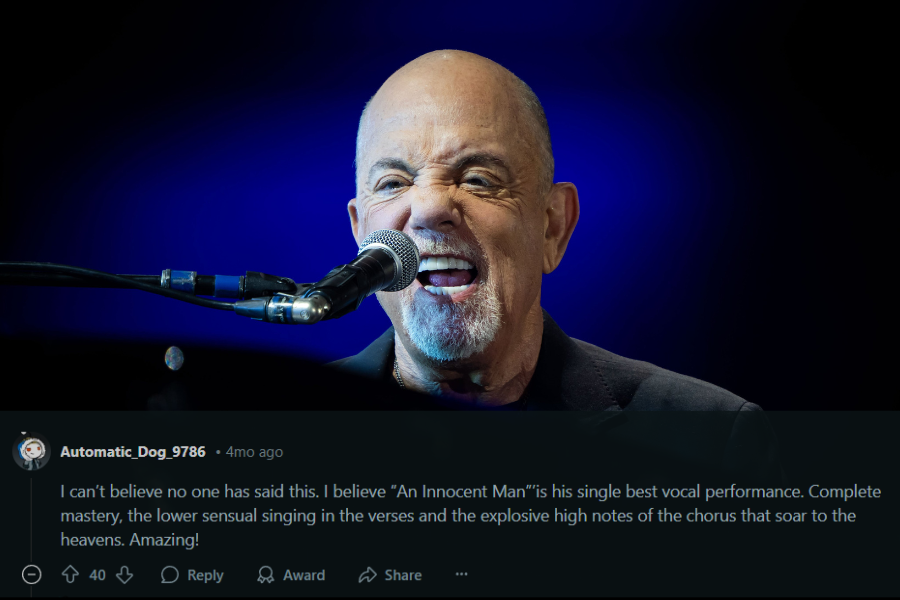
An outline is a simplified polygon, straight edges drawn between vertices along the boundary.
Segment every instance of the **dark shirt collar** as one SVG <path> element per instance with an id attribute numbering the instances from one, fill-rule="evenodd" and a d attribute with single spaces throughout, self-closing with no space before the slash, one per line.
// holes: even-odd
<path id="1" fill-rule="evenodd" d="M 525 410 L 620 410 L 601 372 L 600 365 L 571 338 L 562 331 L 548 313 L 543 311 L 544 325 L 541 348 L 535 372 L 522 397 Z M 394 353 L 394 330 L 392 326 L 361 352 L 342 363 L 340 367 L 375 379 L 386 379 L 392 376 Z"/>

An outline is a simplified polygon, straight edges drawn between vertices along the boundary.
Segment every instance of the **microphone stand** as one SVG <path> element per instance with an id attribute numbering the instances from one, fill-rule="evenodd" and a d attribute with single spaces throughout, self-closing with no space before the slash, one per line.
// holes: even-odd
<path id="1" fill-rule="evenodd" d="M 160 276 L 148 275 L 119 275 L 78 267 L 53 263 L 29 262 L 0 262 L 0 285 L 13 285 L 137 289 L 202 306 L 223 310 L 235 311 L 235 303 L 195 297 L 201 295 L 242 300 L 278 295 L 303 295 L 313 284 L 297 284 L 291 279 L 258 272 L 248 271 L 242 276 L 200 275 L 193 271 L 164 270 Z"/>

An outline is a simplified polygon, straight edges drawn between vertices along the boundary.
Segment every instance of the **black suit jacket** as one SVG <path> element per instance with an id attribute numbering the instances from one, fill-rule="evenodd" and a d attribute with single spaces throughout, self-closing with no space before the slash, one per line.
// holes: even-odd
<path id="1" fill-rule="evenodd" d="M 565 334 L 545 310 L 544 331 L 536 370 L 523 397 L 523 408 L 530 410 L 647 411 L 761 411 L 760 407 L 714 385 L 666 370 L 646 362 L 628 359 L 583 341 L 572 338 Z M 394 356 L 394 329 L 390 328 L 358 355 L 333 362 L 331 366 L 381 380 L 391 379 Z"/>
<path id="2" fill-rule="evenodd" d="M 542 343 L 535 372 L 518 406 L 525 410 L 580 411 L 596 430 L 606 429 L 605 439 L 617 456 L 641 461 L 640 472 L 652 471 L 666 476 L 678 473 L 712 473 L 716 476 L 776 485 L 784 482 L 784 474 L 779 461 L 775 436 L 761 408 L 717 386 L 640 361 L 628 359 L 566 335 L 545 311 Z M 390 328 L 359 354 L 331 363 L 333 367 L 384 381 L 391 381 L 394 356 L 394 329 Z M 429 402 L 424 397 L 422 408 Z"/>

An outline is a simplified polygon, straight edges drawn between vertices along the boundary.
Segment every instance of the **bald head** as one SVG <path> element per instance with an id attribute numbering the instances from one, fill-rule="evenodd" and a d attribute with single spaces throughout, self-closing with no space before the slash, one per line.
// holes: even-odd
<path id="1" fill-rule="evenodd" d="M 361 172 L 363 157 L 372 140 L 384 127 L 401 121 L 425 128 L 434 127 L 449 121 L 477 120 L 479 127 L 505 127 L 504 133 L 527 148 L 534 166 L 540 191 L 545 193 L 553 183 L 554 163 L 549 129 L 544 111 L 538 98 L 527 84 L 502 66 L 482 56 L 457 50 L 439 50 L 420 56 L 394 73 L 364 107 L 358 130 L 356 150 L 357 187 L 365 173 Z"/>

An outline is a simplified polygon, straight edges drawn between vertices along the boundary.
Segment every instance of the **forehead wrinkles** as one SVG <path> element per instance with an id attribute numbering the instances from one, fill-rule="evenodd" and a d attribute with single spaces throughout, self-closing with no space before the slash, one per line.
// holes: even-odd
<path id="1" fill-rule="evenodd" d="M 385 145 L 401 144 L 407 147 L 414 145 L 433 147 L 440 147 L 448 144 L 460 146 L 473 141 L 501 143 L 515 138 L 506 123 L 498 123 L 499 119 L 493 118 L 489 115 L 470 115 L 463 106 L 455 106 L 451 108 L 443 107 L 439 110 L 417 111 L 411 114 L 393 116 L 372 129 L 369 136 L 369 146 L 379 148 Z"/>
<path id="2" fill-rule="evenodd" d="M 444 164 L 454 160 L 469 148 L 499 153 L 512 160 L 521 137 L 518 117 L 513 117 L 494 102 L 489 106 L 474 106 L 461 98 L 452 98 L 440 102 L 420 102 L 402 109 L 395 108 L 388 114 L 372 114 L 366 131 L 361 156 L 367 157 L 363 166 L 388 157 L 402 158 L 419 164 L 433 162 Z"/>
<path id="3" fill-rule="evenodd" d="M 410 99 L 401 102 L 387 103 L 388 105 L 374 111 L 376 117 L 380 118 L 380 125 L 387 128 L 424 126 L 457 125 L 463 123 L 469 115 L 464 114 L 471 111 L 471 103 L 458 96 L 450 97 L 437 97 L 431 94 L 422 95 L 414 101 Z M 490 112 L 493 107 L 482 102 L 478 112 Z"/>

